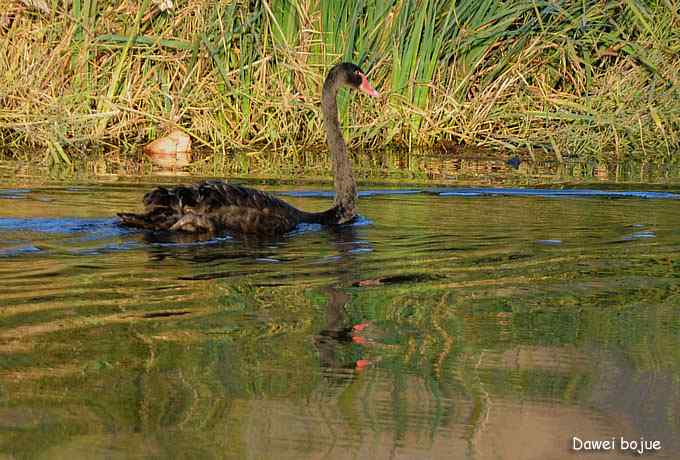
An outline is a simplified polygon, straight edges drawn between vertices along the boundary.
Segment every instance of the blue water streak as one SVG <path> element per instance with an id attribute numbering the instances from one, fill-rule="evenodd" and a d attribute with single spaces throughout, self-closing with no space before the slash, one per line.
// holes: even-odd
<path id="1" fill-rule="evenodd" d="M 458 197 L 510 196 L 543 197 L 619 198 L 652 199 L 680 199 L 680 193 L 657 191 L 638 191 L 632 190 L 628 191 L 612 190 L 580 189 L 523 188 L 496 188 L 474 187 L 458 187 L 452 188 L 407 189 L 403 190 L 386 189 L 364 190 L 359 192 L 359 196 L 365 198 L 376 196 L 389 196 L 422 194 L 435 195 L 443 197 L 451 196 Z M 331 198 L 335 195 L 333 191 L 291 191 L 276 193 L 285 196 L 313 198 Z"/>
<path id="2" fill-rule="evenodd" d="M 122 229 L 114 224 L 119 220 L 115 218 L 88 219 L 70 218 L 0 218 L 0 231 L 26 231 L 42 233 L 58 233 L 65 234 L 98 231 L 105 227 L 111 229 L 119 229 L 116 233 L 122 233 Z"/>
<path id="3" fill-rule="evenodd" d="M 426 192 L 441 196 L 515 196 L 538 197 L 565 197 L 626 198 L 649 199 L 680 199 L 680 194 L 676 193 L 655 191 L 613 191 L 590 189 L 553 189 L 539 188 L 535 189 L 513 188 L 453 188 L 449 189 L 431 189 Z"/>

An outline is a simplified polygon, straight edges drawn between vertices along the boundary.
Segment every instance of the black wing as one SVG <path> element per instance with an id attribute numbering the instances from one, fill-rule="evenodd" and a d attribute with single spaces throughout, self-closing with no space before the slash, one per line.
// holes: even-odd
<path id="1" fill-rule="evenodd" d="M 187 186 L 179 186 L 172 188 L 159 187 L 146 194 L 143 200 L 146 212 L 142 214 L 120 213 L 121 223 L 126 226 L 156 230 L 176 230 L 192 232 L 226 232 L 238 234 L 251 234 L 274 235 L 286 233 L 298 225 L 304 213 L 267 193 L 253 189 L 214 180 Z"/>

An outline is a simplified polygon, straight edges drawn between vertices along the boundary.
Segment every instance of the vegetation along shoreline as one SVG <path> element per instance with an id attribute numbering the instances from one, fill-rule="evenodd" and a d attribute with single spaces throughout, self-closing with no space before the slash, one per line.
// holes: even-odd
<path id="1" fill-rule="evenodd" d="M 345 94 L 339 99 L 340 123 L 353 133 L 350 149 L 434 147 L 455 152 L 458 146 L 478 147 L 504 154 L 520 152 L 560 159 L 674 161 L 680 142 L 680 18 L 677 0 L 569 1 L 437 1 L 367 0 L 363 2 L 320 1 L 214 2 L 119 2 L 84 0 L 49 2 L 6 1 L 0 13 L 0 154 L 2 158 L 66 164 L 99 155 L 107 162 L 141 159 L 141 147 L 172 129 L 181 129 L 207 157 L 245 149 L 273 151 L 280 158 L 305 149 L 317 149 L 325 144 L 319 96 L 324 75 L 332 65 L 343 60 L 360 64 L 381 94 L 380 102 L 357 109 Z"/>

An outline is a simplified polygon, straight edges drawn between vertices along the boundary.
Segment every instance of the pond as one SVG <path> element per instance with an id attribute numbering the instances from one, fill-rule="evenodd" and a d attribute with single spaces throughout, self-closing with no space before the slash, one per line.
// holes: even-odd
<path id="1" fill-rule="evenodd" d="M 27 184 L 6 181 L 0 190 L 0 457 L 13 458 L 392 458 L 553 459 L 582 457 L 592 440 L 614 440 L 615 449 L 600 448 L 598 459 L 631 458 L 621 442 L 660 441 L 654 458 L 679 458 L 680 446 L 680 190 L 668 187 L 485 188 L 481 187 L 409 188 L 362 187 L 361 218 L 355 225 L 332 229 L 309 226 L 274 241 L 240 241 L 227 237 L 198 240 L 122 229 L 116 225 L 115 212 L 137 210 L 142 196 L 154 184 L 123 181 Z M 326 186 L 264 185 L 305 210 L 321 210 L 331 203 Z"/>

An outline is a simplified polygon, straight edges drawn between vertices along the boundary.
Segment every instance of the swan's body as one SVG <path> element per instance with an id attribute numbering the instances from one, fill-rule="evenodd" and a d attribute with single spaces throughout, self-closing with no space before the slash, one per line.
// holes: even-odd
<path id="1" fill-rule="evenodd" d="M 316 213 L 304 212 L 269 194 L 255 189 L 234 185 L 218 180 L 213 180 L 187 186 L 179 186 L 169 189 L 160 186 L 144 196 L 145 214 L 120 213 L 123 225 L 156 230 L 169 230 L 173 231 L 245 234 L 279 235 L 290 231 L 301 223 L 317 223 L 327 225 L 339 223 L 340 217 L 337 206 L 324 212 Z"/>
<path id="2" fill-rule="evenodd" d="M 322 104 L 327 140 L 332 156 L 335 192 L 334 206 L 324 212 L 312 213 L 303 211 L 267 193 L 217 180 L 170 188 L 159 187 L 144 195 L 145 214 L 119 213 L 122 225 L 153 230 L 265 235 L 270 236 L 280 235 L 289 232 L 301 223 L 316 223 L 324 225 L 335 225 L 349 222 L 356 217 L 357 190 L 341 129 L 338 121 L 336 99 L 338 89 L 342 86 L 350 86 L 373 96 L 379 95 L 370 85 L 362 71 L 355 64 L 343 63 L 333 67 L 325 80 L 322 96 Z"/>

